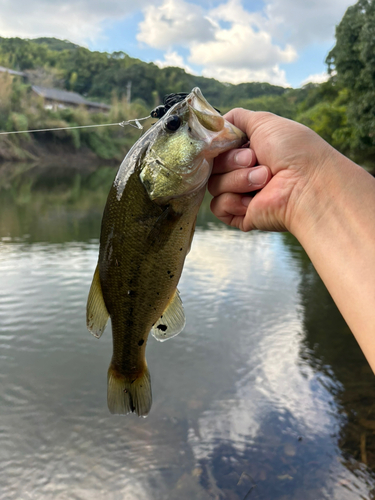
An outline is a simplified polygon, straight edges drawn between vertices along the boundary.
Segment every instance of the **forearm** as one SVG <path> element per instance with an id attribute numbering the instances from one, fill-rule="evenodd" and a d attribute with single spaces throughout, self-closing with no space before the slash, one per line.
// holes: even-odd
<path id="1" fill-rule="evenodd" d="M 335 152 L 331 162 L 327 163 L 325 175 L 318 176 L 310 183 L 307 195 L 301 202 L 305 205 L 299 207 L 291 229 L 307 252 L 311 260 L 356 338 L 374 371 L 375 371 L 375 179 L 362 169 L 343 156 Z"/>

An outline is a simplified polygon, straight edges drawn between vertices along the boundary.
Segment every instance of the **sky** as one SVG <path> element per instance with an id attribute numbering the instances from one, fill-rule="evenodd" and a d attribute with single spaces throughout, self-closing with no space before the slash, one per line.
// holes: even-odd
<path id="1" fill-rule="evenodd" d="M 353 0 L 131 0 L 0 0 L 0 36 L 25 38 L 52 37 L 68 40 L 94 50 L 110 52 L 121 51 L 147 62 L 155 62 L 159 67 L 180 66 L 190 73 L 236 84 L 244 82 L 259 81 L 287 87 L 300 87 L 310 81 L 321 82 L 327 78 L 326 56 L 335 43 L 335 29 L 349 6 L 355 4 Z"/>

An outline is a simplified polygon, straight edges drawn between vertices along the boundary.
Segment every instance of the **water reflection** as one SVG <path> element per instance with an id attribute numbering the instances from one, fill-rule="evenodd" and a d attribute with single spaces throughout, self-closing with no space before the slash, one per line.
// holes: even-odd
<path id="1" fill-rule="evenodd" d="M 363 354 L 335 305 L 324 285 L 315 272 L 311 264 L 301 248 L 292 241 L 292 236 L 284 236 L 286 244 L 292 244 L 293 254 L 300 264 L 303 270 L 299 289 L 304 310 L 304 324 L 305 336 L 301 353 L 301 358 L 312 367 L 337 383 L 329 389 L 335 397 L 336 403 L 345 423 L 341 428 L 339 434 L 339 444 L 345 458 L 347 466 L 353 470 L 358 469 L 358 464 L 352 461 L 353 458 L 375 469 L 375 383 L 373 374 Z"/>
<path id="2" fill-rule="evenodd" d="M 213 222 L 207 199 L 200 214 L 197 231 L 180 286 L 187 317 L 187 327 L 179 337 L 162 345 L 150 339 L 147 354 L 153 381 L 154 406 L 148 419 L 111 416 L 106 408 L 106 372 L 111 354 L 110 330 L 98 342 L 85 330 L 85 303 L 97 257 L 101 212 L 116 169 L 44 168 L 17 165 L 0 171 L 0 271 L 3 285 L 0 290 L 0 478 L 0 499 L 138 499 L 151 500 L 232 499 L 370 499 L 374 481 L 371 470 L 364 462 L 373 468 L 373 377 L 350 333 L 302 249 L 290 235 L 258 233 L 242 234 Z"/>
<path id="3" fill-rule="evenodd" d="M 69 241 L 86 241 L 99 235 L 101 216 L 109 189 L 116 173 L 116 169 L 112 167 L 91 168 L 86 165 L 83 169 L 78 165 L 60 167 L 54 166 L 50 168 L 26 164 L 5 164 L 0 167 L 0 213 L 0 233 L 3 238 L 7 236 L 27 238 L 28 242 L 45 241 L 52 243 L 63 243 Z"/>

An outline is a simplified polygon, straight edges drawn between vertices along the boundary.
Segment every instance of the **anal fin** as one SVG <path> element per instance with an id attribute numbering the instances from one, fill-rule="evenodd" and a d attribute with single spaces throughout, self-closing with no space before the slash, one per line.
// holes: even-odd
<path id="1" fill-rule="evenodd" d="M 99 273 L 99 266 L 97 265 L 92 281 L 87 302 L 86 315 L 86 322 L 88 330 L 97 338 L 100 338 L 104 331 L 109 318 L 109 314 L 103 299 Z"/>
<path id="2" fill-rule="evenodd" d="M 162 342 L 171 338 L 179 334 L 183 329 L 186 322 L 184 310 L 177 287 L 175 293 L 162 315 L 152 328 L 151 332 L 155 339 Z"/>

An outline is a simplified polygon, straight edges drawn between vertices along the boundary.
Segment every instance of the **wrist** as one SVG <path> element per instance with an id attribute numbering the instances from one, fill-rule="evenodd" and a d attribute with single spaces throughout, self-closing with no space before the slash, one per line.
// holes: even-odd
<path id="1" fill-rule="evenodd" d="M 341 219 L 345 208 L 345 199 L 350 193 L 350 179 L 359 171 L 363 170 L 327 144 L 327 146 L 318 159 L 314 158 L 313 164 L 308 162 L 303 170 L 304 174 L 295 185 L 291 193 L 288 205 L 289 214 L 288 221 L 288 230 L 297 237 L 301 243 L 308 237 L 313 237 L 321 226 L 328 225 L 337 218 Z"/>

